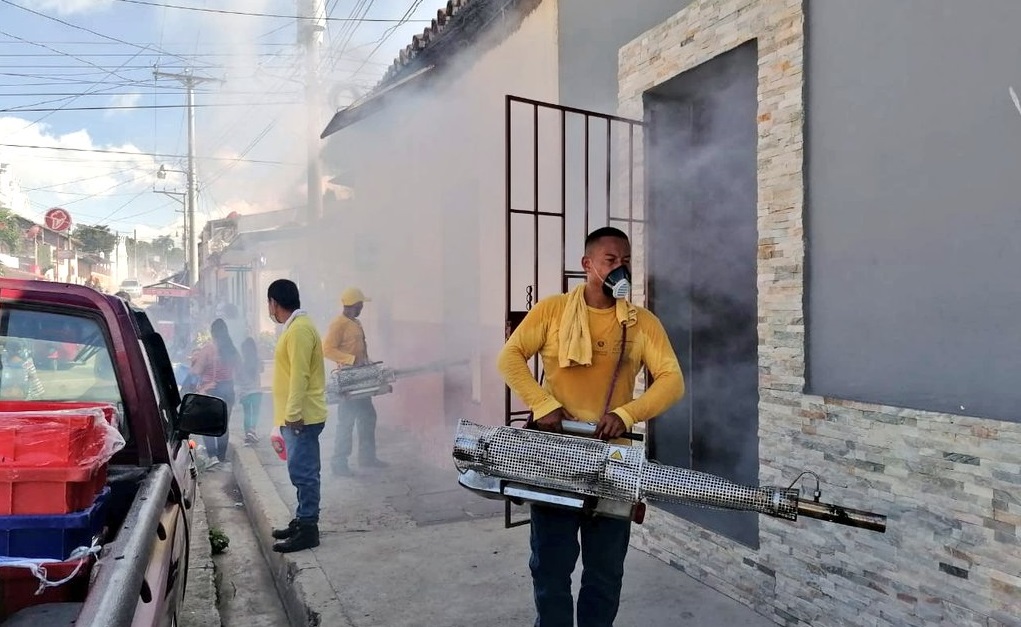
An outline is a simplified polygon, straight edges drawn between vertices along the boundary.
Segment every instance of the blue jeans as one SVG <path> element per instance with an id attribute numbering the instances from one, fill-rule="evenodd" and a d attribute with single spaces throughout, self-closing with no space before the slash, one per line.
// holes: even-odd
<path id="1" fill-rule="evenodd" d="M 574 606 L 571 584 L 571 578 L 580 552 L 583 566 L 577 609 L 578 627 L 611 627 L 617 614 L 624 569 L 630 534 L 630 521 L 604 517 L 593 517 L 574 511 L 542 506 L 533 504 L 531 508 L 531 527 L 530 536 L 531 556 L 529 564 L 532 575 L 537 617 L 534 627 L 574 627 Z"/>
<path id="2" fill-rule="evenodd" d="M 226 461 L 228 451 L 229 437 L 229 426 L 222 436 L 214 437 L 208 436 L 204 436 L 205 446 L 209 457 L 215 457 L 222 462 Z M 228 422 L 235 400 L 235 395 L 233 382 L 229 381 L 223 381 L 216 384 L 207 394 L 221 399 L 226 403 L 228 416 Z"/>
<path id="3" fill-rule="evenodd" d="M 323 430 L 324 423 L 302 426 L 297 434 L 292 427 L 284 426 L 280 428 L 287 452 L 287 467 L 290 480 L 297 490 L 297 508 L 295 517 L 301 522 L 318 523 L 320 509 L 321 467 L 319 437 Z"/>

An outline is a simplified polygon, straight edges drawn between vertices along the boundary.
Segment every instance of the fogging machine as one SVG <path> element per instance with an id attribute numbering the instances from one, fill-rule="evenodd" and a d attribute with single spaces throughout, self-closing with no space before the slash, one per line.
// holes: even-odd
<path id="1" fill-rule="evenodd" d="M 770 486 L 750 487 L 736 484 L 712 474 L 663 465 L 646 459 L 644 448 L 594 440 L 595 424 L 570 421 L 562 422 L 565 435 L 523 428 L 480 425 L 460 419 L 455 437 L 453 459 L 459 473 L 459 484 L 484 498 L 509 500 L 515 504 L 536 503 L 643 523 L 647 500 L 678 503 L 721 509 L 748 511 L 793 521 L 802 516 L 883 533 L 886 529 L 886 516 L 822 502 L 818 476 L 812 499 L 803 498 L 794 484 L 786 488 Z"/>
<path id="2" fill-rule="evenodd" d="M 341 367 L 332 371 L 327 384 L 327 399 L 330 404 L 345 400 L 370 397 L 392 393 L 395 382 L 399 379 L 429 373 L 443 371 L 451 367 L 469 364 L 467 358 L 458 360 L 445 360 L 408 368 L 393 369 L 380 362 L 374 362 L 363 366 Z"/>

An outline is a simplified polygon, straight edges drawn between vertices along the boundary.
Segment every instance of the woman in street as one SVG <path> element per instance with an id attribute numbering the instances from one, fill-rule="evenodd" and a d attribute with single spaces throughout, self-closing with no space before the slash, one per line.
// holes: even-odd
<path id="1" fill-rule="evenodd" d="M 192 371 L 198 379 L 197 393 L 218 397 L 224 400 L 228 409 L 228 416 L 235 401 L 235 373 L 240 363 L 240 356 L 231 339 L 225 321 L 218 318 L 210 326 L 211 340 L 196 353 L 192 362 Z M 221 437 L 205 437 L 206 448 L 209 456 L 220 461 L 226 461 L 229 433 L 229 429 Z"/>

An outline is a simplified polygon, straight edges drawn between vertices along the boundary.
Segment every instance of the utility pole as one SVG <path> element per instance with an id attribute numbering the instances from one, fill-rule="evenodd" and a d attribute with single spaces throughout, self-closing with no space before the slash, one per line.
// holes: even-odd
<path id="1" fill-rule="evenodd" d="M 198 282 L 198 252 L 195 214 L 196 208 L 196 195 L 197 189 L 195 167 L 195 125 L 194 102 L 194 87 L 199 84 L 210 82 L 224 83 L 222 80 L 206 77 L 194 76 L 189 69 L 182 74 L 168 73 L 155 70 L 153 75 L 157 78 L 168 78 L 180 81 L 187 88 L 188 142 L 187 192 L 187 202 L 185 210 L 185 223 L 187 244 L 186 249 L 189 288 Z"/>
<path id="2" fill-rule="evenodd" d="M 320 220 L 323 214 L 322 191 L 322 177 L 319 156 L 319 138 L 321 131 L 320 107 L 321 91 L 319 72 L 321 46 L 325 29 L 325 4 L 323 0 L 297 0 L 298 8 L 298 41 L 305 47 L 306 81 L 307 133 L 306 131 L 308 179 L 307 183 L 308 209 L 307 222 L 312 224 Z"/>
<path id="3" fill-rule="evenodd" d="M 133 276 L 137 279 L 139 275 L 138 270 L 138 249 L 139 245 L 137 235 L 137 229 L 133 229 L 133 238 L 134 266 L 134 272 Z"/>

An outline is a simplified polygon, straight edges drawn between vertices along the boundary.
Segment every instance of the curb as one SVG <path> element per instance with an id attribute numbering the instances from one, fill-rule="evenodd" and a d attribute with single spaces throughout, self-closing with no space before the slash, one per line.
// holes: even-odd
<path id="1" fill-rule="evenodd" d="M 258 544 L 272 575 L 291 627 L 322 627 L 326 616 L 329 627 L 354 627 L 344 614 L 342 606 L 315 555 L 314 550 L 283 554 L 272 551 L 272 528 L 285 526 L 292 516 L 253 449 L 230 443 L 234 478 L 240 489 L 250 521 L 258 539 Z"/>
<path id="2" fill-rule="evenodd" d="M 200 488 L 196 485 L 189 552 L 189 566 L 187 575 L 185 599 L 179 617 L 180 627 L 221 627 L 222 623 L 218 605 L 215 578 L 216 574 L 209 541 L 209 525 L 205 507 Z"/>

